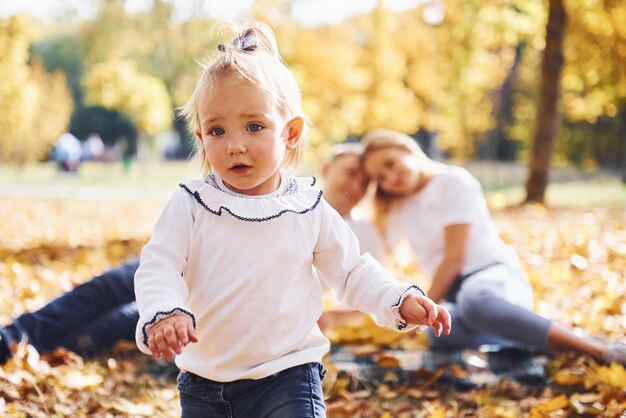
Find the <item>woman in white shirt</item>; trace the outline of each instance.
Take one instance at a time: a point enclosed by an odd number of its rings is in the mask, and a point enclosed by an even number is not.
[[[516,255],[500,238],[490,216],[479,182],[465,169],[430,160],[411,137],[391,130],[379,129],[368,133],[362,138],[365,149],[362,161],[364,169],[377,185],[374,201],[376,224],[392,243],[404,239],[409,240],[421,268],[433,279],[428,294],[435,301],[445,303],[453,318],[455,328],[453,334],[431,341],[434,349],[448,350],[474,348],[484,344],[497,344],[536,350],[571,350],[587,354],[600,361],[626,363],[626,345],[619,343],[606,344],[598,340],[576,335],[569,329],[534,313],[532,289]]]

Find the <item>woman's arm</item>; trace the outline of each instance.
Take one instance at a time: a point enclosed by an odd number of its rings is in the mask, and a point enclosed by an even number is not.
[[[453,224],[445,227],[444,232],[444,257],[439,265],[433,278],[431,286],[428,292],[429,297],[434,301],[439,303],[445,296],[456,278],[460,275],[465,259],[466,250],[470,232],[471,224]]]

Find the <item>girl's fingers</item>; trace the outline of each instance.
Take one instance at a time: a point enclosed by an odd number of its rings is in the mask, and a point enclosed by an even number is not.
[[[164,356],[167,361],[173,361],[175,357],[175,353],[168,347],[167,347],[163,353]]]
[[[163,330],[158,330],[155,335],[155,339],[156,345],[159,355],[165,357],[167,360],[167,357],[169,353],[169,349],[165,340],[165,337],[163,333]]]
[[[437,314],[437,305],[431,300],[425,297],[420,301],[423,303],[417,303],[425,309],[427,323],[424,325],[429,325],[433,324],[436,320],[438,315]]]
[[[163,330],[159,329],[153,329],[149,338],[149,347],[154,358],[158,359],[162,356],[167,359],[170,354],[169,346],[168,347],[163,334]]]
[[[187,326],[187,333],[190,342],[196,342],[198,341],[197,334],[196,330],[193,327],[193,325],[191,321],[188,321]]]
[[[179,341],[175,326],[171,325],[164,330],[163,333],[165,340],[165,347],[170,350],[176,352],[174,353],[179,354],[182,352],[181,345]]]
[[[175,349],[178,344],[176,338],[173,339],[177,342],[171,347],[171,337],[174,333],[172,326],[166,326],[164,327],[154,327],[150,329],[150,333],[148,341],[148,346],[151,352],[152,356],[156,359],[163,357],[169,361],[173,360],[173,354],[172,349]]]
[[[435,322],[437,323],[433,324],[433,327],[435,331],[435,335],[438,337],[441,335],[443,327],[441,323],[439,322]]]
[[[148,346],[150,350],[152,355],[155,359],[159,359],[160,357],[160,353],[156,344],[154,340],[154,335],[155,334],[151,333],[148,340]]]
[[[441,321],[443,325],[443,330],[446,335],[449,335],[451,331],[451,316],[449,312],[444,307],[440,307],[439,311],[439,316]]]
[[[183,347],[187,345],[189,341],[189,339],[187,333],[187,328],[186,324],[182,322],[177,322],[174,327],[176,336],[176,338],[181,347]]]

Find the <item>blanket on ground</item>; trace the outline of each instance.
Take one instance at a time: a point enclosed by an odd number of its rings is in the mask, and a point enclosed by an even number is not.
[[[417,373],[428,371],[436,378],[438,384],[450,385],[458,390],[468,390],[485,385],[493,384],[503,379],[510,379],[529,386],[539,387],[547,384],[546,366],[549,360],[548,355],[516,349],[503,349],[492,346],[483,347],[479,350],[468,350],[444,352],[395,350],[377,347],[333,345],[327,361],[341,374],[347,375],[356,382],[364,382],[375,385],[391,381],[397,384],[407,384],[415,381]]]

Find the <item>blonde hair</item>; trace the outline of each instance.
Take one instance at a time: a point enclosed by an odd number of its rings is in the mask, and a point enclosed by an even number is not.
[[[415,155],[419,159],[424,162],[431,162],[431,161],[413,138],[405,134],[395,131],[387,129],[375,129],[365,134],[361,139],[364,149],[361,158],[362,163],[366,160],[369,155],[375,151],[388,148],[399,148],[404,149]],[[377,182],[373,199],[373,221],[375,225],[382,233],[386,233],[389,215],[397,205],[405,196],[390,193],[383,190]]]
[[[282,115],[288,119],[301,116],[305,122],[301,137],[294,149],[288,151],[283,162],[283,167],[296,168],[300,162],[307,146],[307,119],[302,111],[301,92],[295,78],[282,59],[279,53],[274,33],[269,26],[261,23],[249,23],[238,27],[229,25],[235,37],[230,45],[218,44],[219,53],[214,59],[202,64],[203,72],[190,99],[181,109],[179,115],[185,118],[189,129],[193,132],[200,130],[199,109],[200,96],[205,92],[212,93],[223,76],[234,75],[249,82],[258,88],[272,100]],[[211,172],[211,166],[199,141],[195,141],[195,159],[199,161],[203,175]]]

